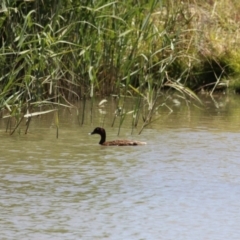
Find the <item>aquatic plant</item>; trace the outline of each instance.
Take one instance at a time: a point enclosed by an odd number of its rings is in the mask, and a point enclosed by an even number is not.
[[[136,103],[133,116],[139,116],[138,107],[143,107],[142,119],[147,124],[152,121],[153,112],[164,103],[158,103],[158,97],[169,89],[175,89],[183,98],[199,102],[193,90],[210,87],[212,92],[219,86],[225,86],[221,81],[228,73],[237,72],[238,65],[234,64],[236,58],[233,53],[239,44],[239,14],[240,4],[235,0],[205,1],[200,0],[192,1],[177,1],[173,0],[163,1],[154,0],[148,1],[90,1],[80,2],[75,0],[71,1],[31,1],[3,0],[1,4],[2,10],[0,17],[0,74],[0,109],[6,115],[14,117],[18,126],[24,114],[33,112],[36,107],[44,108],[43,112],[51,109],[58,105],[73,107],[71,103],[77,100],[85,100],[90,97],[92,101],[92,109],[95,97],[115,94],[121,99],[128,95],[142,97],[143,101],[140,105]],[[84,124],[85,108],[82,113],[81,124]],[[122,114],[120,124],[121,125],[126,115]],[[133,121],[134,126],[139,120]]]

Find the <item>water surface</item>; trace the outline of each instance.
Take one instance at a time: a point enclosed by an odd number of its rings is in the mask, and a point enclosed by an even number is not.
[[[159,113],[163,117],[145,129],[141,135],[137,135],[137,131],[131,136],[130,124],[126,121],[121,130],[120,137],[147,141],[149,145],[136,147],[102,147],[98,145],[99,137],[86,135],[96,126],[101,124],[97,109],[91,125],[88,120],[81,128],[74,113],[70,114],[66,111],[61,113],[59,139],[55,138],[54,116],[33,119],[28,135],[15,133],[12,137],[4,131],[5,121],[1,121],[0,170],[0,227],[1,239],[111,239],[116,240],[165,239],[170,240],[181,239],[186,240],[199,239],[240,239],[240,223],[240,148],[239,144],[240,134],[239,111],[236,107],[240,99],[229,100],[224,98],[222,107],[217,108],[211,100],[206,100],[207,109],[189,111],[185,108],[174,109],[173,113],[167,116],[166,112]],[[117,139],[117,127],[112,128],[106,120],[108,139]],[[112,107],[107,109],[107,120],[112,118]]]

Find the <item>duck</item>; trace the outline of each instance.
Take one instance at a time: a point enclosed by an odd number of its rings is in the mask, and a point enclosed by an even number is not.
[[[101,137],[99,144],[103,146],[130,146],[145,145],[148,143],[144,142],[143,142],[131,140],[120,140],[106,141],[106,133],[105,129],[100,127],[97,127],[88,135],[99,134]]]

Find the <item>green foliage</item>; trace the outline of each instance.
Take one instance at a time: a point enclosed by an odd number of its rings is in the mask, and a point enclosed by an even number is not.
[[[65,104],[70,105],[71,101],[89,96],[116,94],[121,97],[131,94],[143,98],[147,106],[147,111],[144,118],[147,122],[151,121],[151,116],[156,106],[157,100],[162,90],[172,88],[178,91],[184,97],[189,97],[198,101],[191,91],[187,87],[196,88],[196,86],[207,84],[201,80],[206,77],[205,63],[209,63],[213,78],[210,82],[218,81],[227,63],[226,56],[229,48],[234,49],[237,43],[236,34],[239,30],[238,12],[240,5],[237,1],[232,0],[208,1],[177,1],[173,0],[161,1],[157,0],[143,1],[99,1],[55,0],[29,1],[5,0],[1,2],[3,10],[0,15],[0,50],[0,109],[7,109],[12,116],[17,112],[24,114],[35,106],[58,104]],[[229,63],[234,71],[238,71],[237,65]]]
[[[226,62],[228,62],[229,69],[230,67],[235,73],[239,75],[240,73],[240,50],[238,49],[234,49],[233,51],[229,53],[226,59]]]

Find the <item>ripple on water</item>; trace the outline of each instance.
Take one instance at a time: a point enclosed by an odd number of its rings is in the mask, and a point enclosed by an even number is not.
[[[148,145],[142,147],[124,148],[118,147],[106,148],[96,145],[76,145],[77,133],[71,135],[73,142],[62,139],[57,144],[50,141],[29,141],[27,146],[23,146],[18,142],[9,142],[3,138],[5,149],[1,145],[0,187],[1,235],[3,239],[137,239],[181,239],[187,240],[198,239],[239,239],[240,233],[238,224],[240,220],[239,206],[240,208],[240,164],[239,160],[240,150],[238,142],[240,133],[210,131],[205,129],[197,130],[187,129],[163,129],[160,134],[153,134],[157,131],[148,130],[146,136]]]

